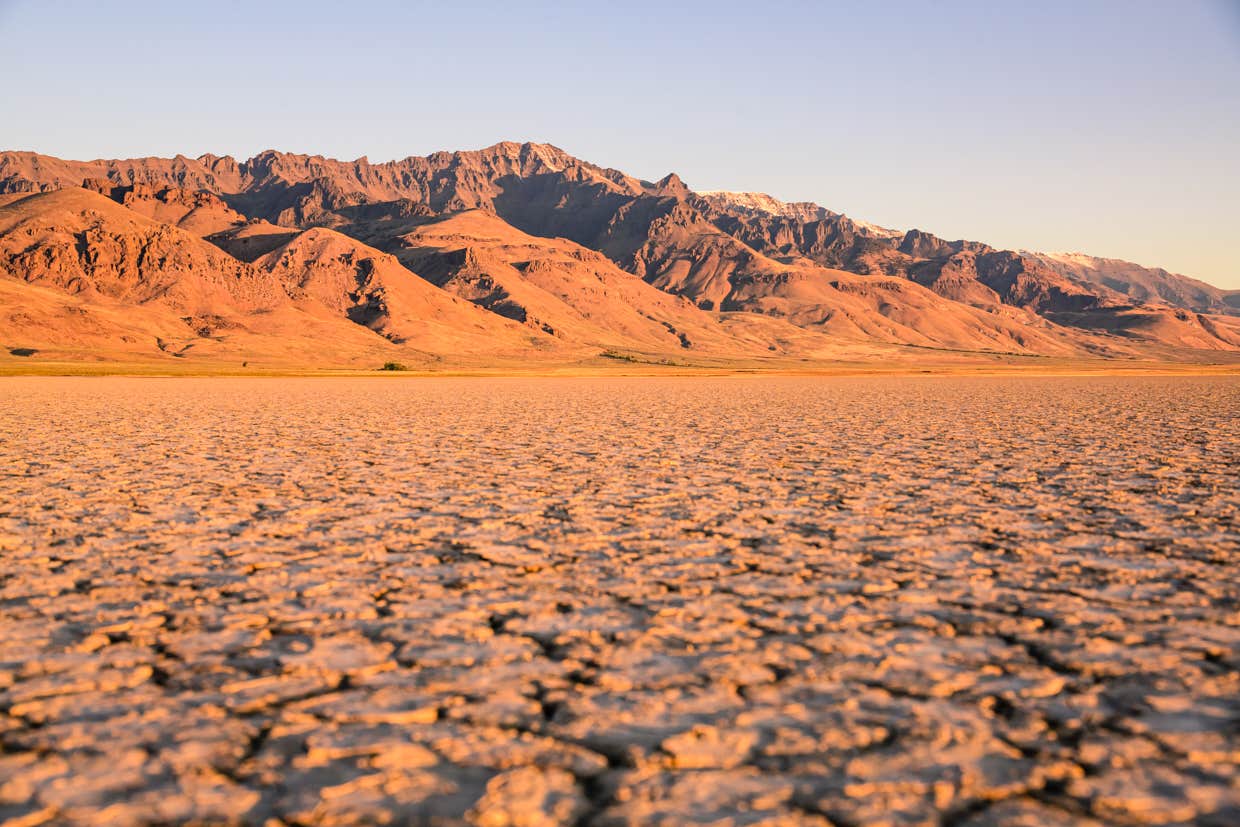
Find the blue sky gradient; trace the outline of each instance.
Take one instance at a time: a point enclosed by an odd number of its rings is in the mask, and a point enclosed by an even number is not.
[[[1080,251],[1167,267],[1226,287],[1240,288],[1240,1],[1048,0],[1041,2],[750,2],[502,3],[480,2],[72,2],[68,0],[0,0],[0,146],[75,158],[214,153],[247,157],[266,148],[376,161],[515,140],[549,141],[582,158],[653,180],[676,170],[692,188],[759,190],[787,200],[811,200],[865,220],[1015,248]]]

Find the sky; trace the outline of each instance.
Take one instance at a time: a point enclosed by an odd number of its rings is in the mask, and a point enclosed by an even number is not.
[[[1160,266],[1232,289],[1240,283],[1240,0],[1044,0],[1035,4],[971,0],[859,2],[632,0],[625,2],[312,2],[0,0],[0,146],[76,159],[212,153],[248,157],[266,148],[381,161],[447,149],[476,149],[504,140],[548,141],[583,159],[653,181],[674,170],[694,189],[756,190],[787,200],[807,200],[881,225],[983,241],[1002,248],[1082,252]]]

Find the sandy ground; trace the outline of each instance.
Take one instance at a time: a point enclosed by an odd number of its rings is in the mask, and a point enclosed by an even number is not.
[[[19,378],[0,381],[0,821],[11,823],[400,823],[504,825],[797,824],[1003,825],[1240,824],[1240,377],[770,378],[623,379],[229,379]]]

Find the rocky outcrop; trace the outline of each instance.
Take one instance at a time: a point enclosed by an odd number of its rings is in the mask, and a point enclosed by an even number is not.
[[[147,184],[122,185],[103,179],[89,178],[82,181],[82,188],[106,196],[136,213],[163,223],[171,224],[199,236],[220,233],[247,223],[246,216],[232,209],[218,196],[205,190],[194,190]]]
[[[287,243],[256,260],[255,266],[272,274],[289,297],[300,306],[310,304],[369,329],[393,343],[435,353],[477,351],[500,353],[518,352],[531,341],[528,332],[439,289],[405,268],[393,257],[329,229],[315,228],[302,232]]]
[[[156,302],[190,314],[269,308],[283,297],[277,286],[255,269],[178,228],[146,218],[94,192],[81,189],[65,189],[35,195],[0,209],[0,271],[12,278],[74,294],[96,294],[135,304]]]

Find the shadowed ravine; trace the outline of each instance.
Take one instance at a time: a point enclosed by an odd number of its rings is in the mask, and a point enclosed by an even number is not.
[[[892,825],[1234,824],[1240,822],[1240,678],[1238,657],[1240,378],[367,379],[8,379],[0,400],[0,818],[23,824],[193,822],[649,825],[682,823]]]

